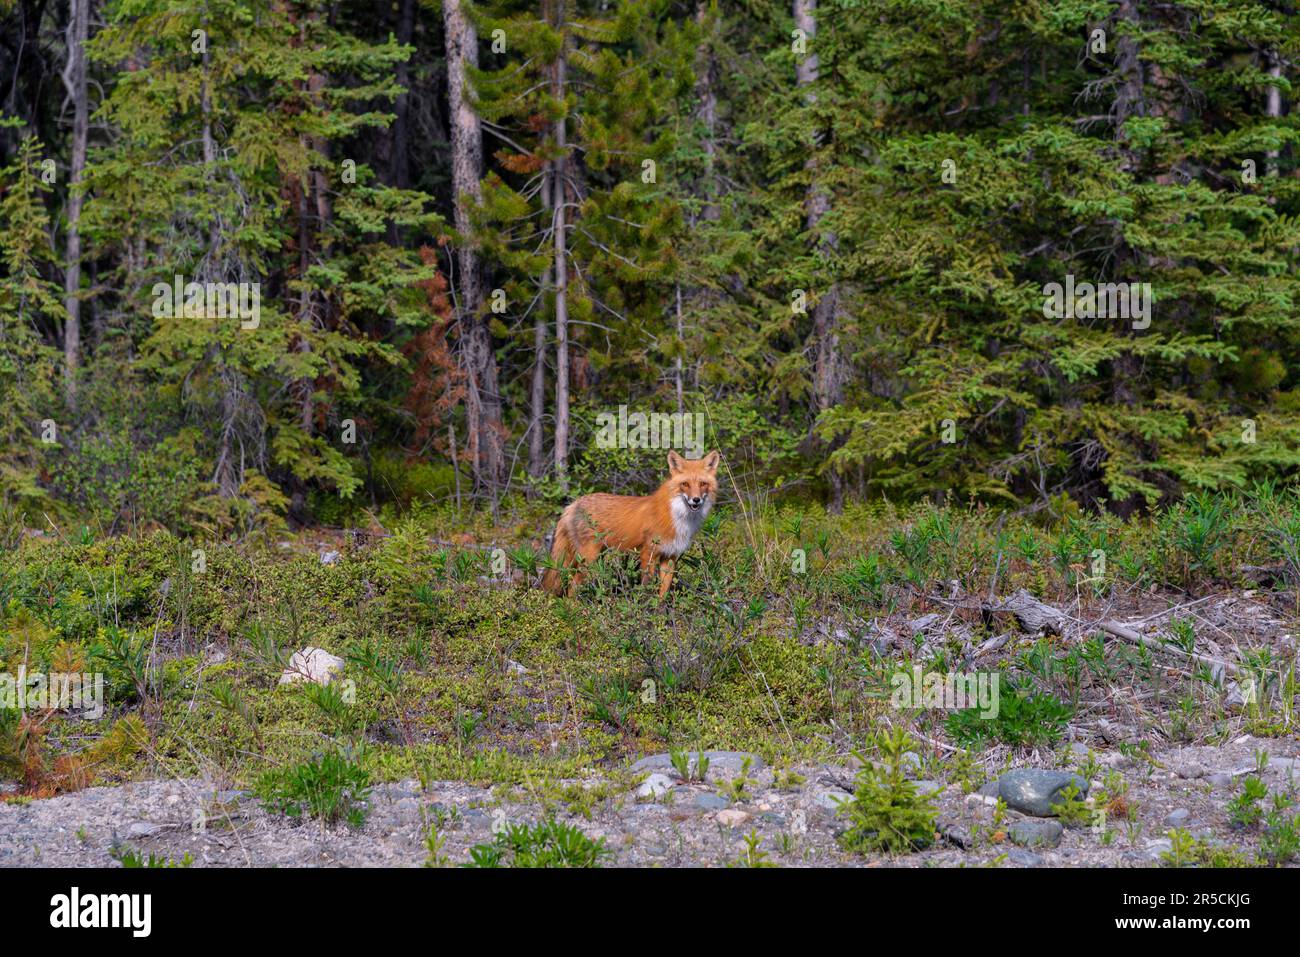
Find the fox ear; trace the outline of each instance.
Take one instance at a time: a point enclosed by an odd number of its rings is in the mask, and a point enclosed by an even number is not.
[[[667,458],[668,466],[671,474],[677,474],[683,469],[685,462],[675,450],[669,450]]]
[[[718,466],[720,461],[720,455],[719,451],[715,450],[708,453],[703,460],[703,464],[705,468],[712,472],[716,472]]]

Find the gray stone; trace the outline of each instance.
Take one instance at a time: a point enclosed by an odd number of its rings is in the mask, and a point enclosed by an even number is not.
[[[1013,843],[1026,847],[1035,848],[1042,847],[1053,848],[1059,845],[1063,832],[1063,827],[1059,821],[1050,818],[1039,820],[1023,820],[1011,824],[1008,830],[1008,837]]]
[[[1021,866],[1030,867],[1036,867],[1042,865],[1043,859],[1038,855],[1024,849],[1018,848],[1013,848],[1008,852],[1007,857],[1010,862]]]
[[[704,810],[719,810],[727,808],[730,802],[725,798],[720,795],[709,792],[700,792],[695,795],[693,802],[695,807]]]
[[[853,796],[848,792],[832,788],[819,790],[814,797],[816,804],[832,812],[838,812],[842,804],[853,800]]]
[[[941,793],[945,789],[945,785],[935,781],[929,780],[920,780],[915,782],[915,788],[917,793],[922,796]]]
[[[1080,776],[1060,771],[1028,768],[1009,771],[1000,778],[998,784],[998,794],[1010,808],[1039,817],[1048,817],[1054,814],[1052,807],[1062,800],[1061,791],[1073,784],[1078,790],[1076,799],[1082,800],[1088,792],[1088,782]]]
[[[1190,810],[1183,808],[1178,808],[1168,814],[1165,820],[1166,824],[1172,827],[1181,827],[1185,825],[1190,818]]]
[[[1205,777],[1208,783],[1217,788],[1223,788],[1232,786],[1233,779],[1231,775],[1223,772],[1215,772]]]
[[[963,827],[957,826],[953,826],[940,830],[941,837],[950,844],[963,849],[967,849],[973,845],[973,838],[969,830]]]
[[[746,758],[750,759],[749,773],[753,775],[764,768],[765,764],[759,756],[744,752],[712,750],[702,752],[708,763],[704,778],[710,782],[732,779],[739,776]],[[674,772],[671,757],[668,753],[660,753],[643,758],[635,762],[630,769],[634,774],[650,771]],[[689,766],[693,774],[698,763],[699,752],[690,752],[688,756]]]
[[[1156,861],[1160,860],[1162,854],[1170,852],[1172,848],[1172,841],[1167,838],[1162,838],[1148,842],[1142,854],[1147,860]]]
[[[1284,779],[1291,778],[1300,779],[1300,760],[1293,757],[1282,757],[1272,756],[1270,760],[1267,770],[1274,772]]]

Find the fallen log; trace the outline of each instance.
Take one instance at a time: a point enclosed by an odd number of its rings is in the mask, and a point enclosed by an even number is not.
[[[1108,619],[1091,626],[1072,617],[1066,613],[1033,597],[1022,588],[1000,603],[985,603],[983,609],[986,614],[1011,614],[1022,630],[1030,634],[1049,633],[1064,636],[1067,625],[1075,623],[1085,630],[1095,627],[1110,635],[1151,649],[1176,655],[1208,666],[1218,674],[1238,675],[1241,671],[1236,664],[1188,651],[1153,637],[1147,636],[1124,624]]]
[[[1095,626],[1113,636],[1160,651],[1175,654],[1206,665],[1220,674],[1224,672],[1235,675],[1240,674],[1240,669],[1233,663],[1190,652],[1152,637],[1144,635],[1113,620],[1103,620]]]

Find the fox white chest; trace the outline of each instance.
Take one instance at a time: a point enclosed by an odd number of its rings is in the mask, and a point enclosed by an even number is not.
[[[673,539],[659,543],[659,552],[666,557],[678,557],[687,550],[705,519],[711,507],[712,501],[707,497],[698,509],[692,509],[679,495],[672,499],[670,508],[675,534]]]

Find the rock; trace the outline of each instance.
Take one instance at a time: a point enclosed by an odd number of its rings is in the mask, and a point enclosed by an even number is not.
[[[1012,823],[1008,829],[1008,837],[1013,843],[1026,847],[1034,848],[1039,847],[1053,848],[1059,845],[1063,832],[1063,827],[1060,822],[1054,819],[1043,819],[1041,820],[1025,820]]]
[[[920,780],[915,783],[916,792],[922,796],[941,793],[945,789],[945,785],[935,781],[929,780]]]
[[[1000,778],[998,784],[998,794],[1010,808],[1039,817],[1048,817],[1054,814],[1052,806],[1062,800],[1061,791],[1073,784],[1078,789],[1077,800],[1085,797],[1088,790],[1088,782],[1080,776],[1060,771],[1027,768],[1009,771]]]
[[[319,557],[322,565],[332,565],[337,563],[340,557],[340,553],[336,550],[326,550],[321,552]]]
[[[1143,852],[1145,859],[1153,861],[1157,861],[1161,859],[1161,855],[1172,851],[1172,841],[1167,838],[1162,838],[1148,842]]]
[[[901,763],[905,771],[910,776],[914,776],[921,771],[922,763],[920,756],[915,751],[907,751],[902,756]]]
[[[999,782],[995,780],[987,782],[980,787],[976,793],[982,796],[996,798],[999,793]]]
[[[1300,779],[1300,759],[1292,757],[1282,757],[1272,756],[1267,770],[1274,772],[1284,779],[1289,778]]]
[[[1120,742],[1126,739],[1123,728],[1110,722],[1108,719],[1103,718],[1098,721],[1098,731],[1105,742],[1113,744]]]
[[[1204,777],[1206,773],[1206,769],[1199,762],[1191,761],[1187,761],[1177,766],[1174,770],[1180,778],[1187,779],[1198,779]]]
[[[763,760],[756,755],[745,752],[727,751],[706,751],[702,753],[709,763],[704,778],[710,782],[734,779],[740,775],[746,758],[750,759],[749,774],[754,775],[765,767]],[[634,763],[630,769],[634,774],[649,771],[674,772],[670,754],[662,753],[642,758]],[[697,766],[699,752],[690,752],[688,756],[689,766],[693,773]]]
[[[973,843],[973,839],[969,830],[965,828],[957,826],[941,828],[940,833],[941,838],[954,846],[964,849],[971,847]]]
[[[1072,759],[1079,762],[1086,761],[1091,751],[1087,745],[1080,742],[1072,742],[1069,746],[1068,751]]]
[[[1019,848],[1012,848],[1007,855],[1009,861],[1020,866],[1033,867],[1039,866],[1043,863],[1043,859],[1038,855],[1026,850]]]
[[[1190,810],[1183,808],[1178,808],[1168,814],[1165,819],[1165,823],[1172,827],[1183,827],[1190,818]]]
[[[1215,772],[1206,776],[1205,780],[1212,786],[1218,788],[1231,787],[1233,780],[1232,775],[1224,772]]]
[[[148,822],[133,822],[127,827],[127,839],[139,839],[153,836],[164,830],[164,825]]]
[[[529,673],[529,669],[514,660],[506,658],[506,665],[508,670],[517,675],[525,675]]]
[[[852,802],[853,795],[845,791],[832,788],[827,788],[817,792],[813,799],[816,804],[832,812],[838,812],[842,804]]]
[[[728,808],[718,812],[715,819],[721,824],[728,827],[737,827],[749,820],[750,816],[748,813],[734,808]]]
[[[719,795],[708,792],[700,792],[695,795],[693,802],[695,807],[704,810],[716,810],[728,808],[730,802],[725,798]]]
[[[1246,705],[1255,703],[1257,699],[1257,693],[1253,683],[1248,683],[1244,686],[1235,681],[1229,681],[1226,686],[1224,704],[1226,709],[1234,711],[1242,710]]]
[[[322,649],[313,647],[308,647],[295,653],[290,659],[288,666],[279,679],[279,685],[285,685],[305,681],[310,681],[317,684],[328,685],[336,675],[343,671],[345,664],[343,659],[333,655]]]
[[[636,798],[642,799],[656,800],[673,789],[677,782],[671,777],[662,773],[656,772],[650,774],[636,790]]]

